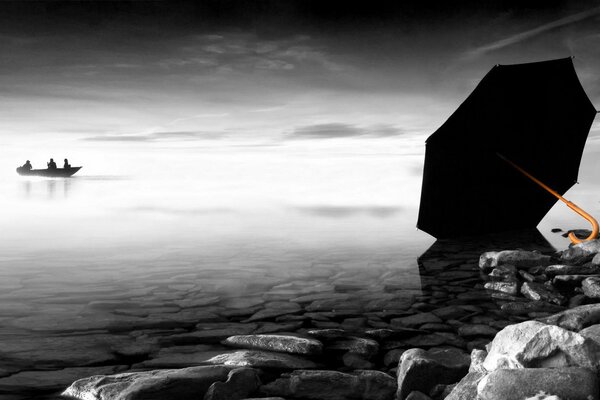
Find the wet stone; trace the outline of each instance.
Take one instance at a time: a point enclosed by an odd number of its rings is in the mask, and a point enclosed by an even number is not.
[[[518,290],[518,284],[516,281],[510,282],[505,282],[498,281],[494,282],[488,282],[484,284],[485,289],[497,291],[512,295],[517,294]]]
[[[321,340],[333,340],[337,339],[346,338],[347,334],[345,330],[341,329],[314,329],[307,332],[309,335]]]
[[[506,303],[501,306],[501,310],[506,313],[512,315],[525,315],[530,312],[559,312],[565,309],[559,306],[539,301],[532,301],[530,302]]]
[[[443,321],[433,313],[419,313],[411,316],[396,318],[391,319],[391,324],[393,328],[400,327],[413,328],[428,323],[442,323]]]
[[[322,353],[323,347],[322,343],[318,340],[282,335],[239,335],[232,336],[224,340],[223,344],[234,347],[281,352],[293,354],[314,355],[318,355]]]
[[[460,336],[467,337],[480,336],[493,337],[498,331],[498,330],[488,325],[482,324],[466,324],[457,329]]]
[[[539,283],[529,282],[524,282],[521,288],[521,293],[526,297],[534,301],[543,301],[560,305],[564,304],[566,301],[565,297],[553,290],[544,285]]]
[[[230,353],[224,354],[213,357],[206,362],[213,364],[219,364],[227,366],[242,367],[268,368],[277,369],[312,369],[317,368],[317,364],[312,361],[296,356],[283,353],[268,352],[264,351],[243,350]]]

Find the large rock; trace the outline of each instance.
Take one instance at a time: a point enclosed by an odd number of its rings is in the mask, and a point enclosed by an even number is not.
[[[572,368],[536,368],[514,369],[498,369],[485,377],[478,383],[477,394],[479,400],[522,400],[528,397],[535,396],[541,392],[558,396],[565,399],[574,400],[598,400],[598,379],[593,371],[583,368],[570,367]]]
[[[203,400],[239,400],[247,397],[256,391],[259,387],[261,383],[258,375],[258,371],[250,368],[241,368],[230,371],[226,382],[216,382],[211,385],[205,395]]]
[[[294,371],[289,374],[283,374],[281,378],[261,387],[260,392],[266,395],[287,398],[309,399],[316,400],[392,400],[397,388],[395,379],[389,375],[380,371],[364,370],[349,374],[335,371],[319,370],[311,371]]]
[[[561,260],[566,262],[577,263],[584,261],[598,253],[600,253],[600,240],[596,239],[598,240],[593,240],[574,245],[570,247],[566,250],[561,253]]]
[[[262,351],[242,350],[231,353],[218,355],[206,361],[213,364],[219,364],[236,367],[252,367],[261,368],[284,369],[310,369],[317,368],[317,365],[312,361],[296,356],[280,353]]]
[[[280,335],[236,335],[223,340],[223,344],[230,346],[251,349],[265,350],[295,354],[314,355],[321,354],[323,346],[321,342],[317,340],[292,336]]]
[[[470,362],[470,356],[458,350],[454,349],[434,349],[427,351],[421,349],[416,348],[405,351],[402,355],[399,362],[398,373],[398,386],[397,399],[404,400],[411,391],[419,391],[425,393],[429,393],[432,388],[438,384],[445,384],[454,383],[458,381],[467,374]]]
[[[582,305],[544,318],[540,318],[539,321],[548,324],[556,325],[568,330],[579,331],[588,326],[595,324],[600,323],[600,304],[590,304],[588,305]]]
[[[230,369],[222,366],[204,366],[173,370],[158,370],[143,372],[126,373],[114,375],[96,375],[76,381],[64,391],[62,395],[84,400],[171,400],[202,397],[214,382],[226,380]]]
[[[552,261],[550,256],[543,255],[537,252],[518,250],[503,250],[505,251],[493,252],[495,251],[483,253],[480,257],[479,262],[479,267],[483,270],[489,270],[504,264],[509,264],[519,268],[526,268],[541,265],[547,265]]]
[[[498,333],[488,348],[488,354],[482,365],[488,371],[504,368],[557,367],[579,366],[596,369],[600,362],[600,346],[596,342],[576,333],[552,325],[548,325],[535,321],[529,321],[509,326]]]

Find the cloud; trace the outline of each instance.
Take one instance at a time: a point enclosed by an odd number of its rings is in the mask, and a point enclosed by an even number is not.
[[[366,215],[371,217],[382,218],[389,217],[402,211],[402,208],[394,206],[310,206],[308,207],[294,207],[295,210],[302,213],[320,217],[335,218],[342,218],[360,215]]]
[[[526,40],[551,30],[578,22],[600,14],[600,7],[596,7],[591,9],[575,14],[547,23],[539,26],[533,29],[528,30],[476,48],[471,50],[466,53],[466,58],[474,58],[485,54],[486,53],[504,48]]]
[[[363,127],[357,125],[341,123],[326,123],[324,124],[315,124],[296,128],[293,132],[287,134],[287,138],[298,139],[326,139],[337,138],[360,137],[385,137],[401,135],[403,131],[391,125],[386,125],[382,124]]]
[[[232,209],[220,207],[208,208],[177,208],[154,206],[139,206],[130,208],[129,210],[137,212],[159,214],[164,214],[180,216],[188,216],[214,214],[233,213],[234,211]]]
[[[155,132],[147,134],[133,135],[118,135],[112,134],[91,136],[82,139],[88,141],[125,142],[150,142],[170,140],[182,141],[189,140],[215,140],[223,138],[228,135],[220,132],[179,131],[164,131],[162,132]]]

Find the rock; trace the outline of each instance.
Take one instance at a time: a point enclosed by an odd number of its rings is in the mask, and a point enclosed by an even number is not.
[[[241,367],[271,368],[274,369],[312,369],[318,367],[315,363],[306,359],[282,353],[278,353],[262,351],[243,350],[232,353],[218,355],[206,361],[212,364],[220,364],[228,366]]]
[[[465,309],[465,307],[457,306],[448,306],[435,309],[430,312],[439,318],[445,320],[461,318],[465,316],[470,314],[472,311]]]
[[[596,254],[591,261],[592,264],[596,265],[600,265],[600,256],[597,254]]]
[[[256,370],[249,368],[240,368],[229,372],[226,382],[221,382],[219,381],[212,384],[204,396],[204,400],[240,400],[255,392],[259,387],[261,383]]]
[[[459,381],[463,376],[467,374],[470,362],[469,356],[461,351],[452,349],[434,349],[427,351],[416,348],[405,351],[400,359],[398,371],[398,386],[397,399],[404,400],[412,390],[417,390],[427,394],[437,384],[447,384]]]
[[[596,277],[588,277],[582,281],[582,288],[585,295],[590,298],[600,298],[600,278]]]
[[[479,261],[479,268],[485,271],[504,264],[509,264],[519,268],[526,268],[539,265],[548,265],[551,261],[551,256],[546,256],[536,252],[519,250],[505,250],[498,252],[486,252],[481,255]]]
[[[531,301],[529,302],[516,302],[506,303],[501,305],[500,309],[504,312],[511,315],[523,315],[527,314],[531,312],[558,312],[564,310],[564,308],[559,306],[540,301]]]
[[[343,355],[342,359],[344,366],[348,367],[348,368],[361,370],[364,369],[373,369],[375,365],[361,356],[357,354],[352,352],[348,352]]]
[[[293,398],[319,400],[392,400],[397,388],[394,378],[382,372],[369,370],[360,371],[350,374],[335,371],[319,370],[312,371],[294,371],[289,374],[283,374],[281,378],[261,387],[260,392],[266,395]]]
[[[596,342],[576,333],[552,325],[548,325],[535,321],[527,321],[519,324],[508,326],[498,333],[488,348],[488,354],[482,365],[488,371],[494,371],[500,368],[560,367],[576,366],[596,369],[600,362],[600,346]]]
[[[282,315],[293,314],[300,312],[302,309],[299,304],[295,303],[287,302],[273,302],[271,303],[266,303],[265,306],[269,305],[269,308],[265,308],[255,313],[249,318],[242,322],[251,322],[263,320],[278,317]]]
[[[69,396],[83,400],[158,400],[196,398],[203,396],[214,382],[226,380],[230,369],[222,366],[204,366],[173,370],[157,370],[142,372],[125,373],[114,375],[96,375],[76,381],[63,392],[62,396]]]
[[[566,250],[561,253],[561,260],[566,262],[577,263],[596,254],[600,252],[600,240],[592,240],[577,244],[572,246]]]
[[[583,280],[590,277],[589,275],[556,275],[552,280],[552,285],[560,289],[572,289],[575,287],[580,286]],[[600,275],[593,277],[600,277]]]
[[[556,325],[568,330],[579,331],[586,327],[600,322],[600,304],[590,304],[588,305],[583,305],[557,313],[549,317],[539,319],[539,321],[548,324]]]
[[[496,281],[498,282],[489,282],[485,283],[484,288],[490,290],[498,291],[512,295],[516,295],[518,291],[518,282],[514,281],[504,282]]]
[[[579,265],[573,265],[557,264],[546,267],[545,271],[546,275],[552,277],[558,275],[600,275],[600,265],[589,264]]]
[[[559,305],[566,303],[566,298],[560,294],[550,289],[544,285],[539,283],[531,282],[524,282],[521,288],[521,293],[526,297],[534,301],[542,301]]]
[[[470,371],[467,375],[462,378],[454,387],[448,396],[443,399],[446,400],[477,400],[477,387],[482,378],[486,375],[486,372],[480,371]]]
[[[420,329],[431,332],[445,332],[454,331],[453,327],[447,324],[439,323],[426,323],[428,324],[421,325]]]
[[[487,351],[478,349],[472,349],[470,356],[471,362],[469,368],[469,372],[487,372],[483,366],[484,361],[487,356]]]
[[[205,326],[199,330],[188,333],[177,334],[168,336],[160,339],[160,344],[175,344],[179,345],[184,344],[218,343],[230,336],[250,334],[256,330],[259,325],[252,323],[247,324],[229,323],[217,323],[213,324],[204,324]]]
[[[405,317],[393,318],[391,321],[392,328],[413,328],[428,323],[441,323],[443,322],[439,317],[432,313],[428,312],[429,313],[420,313]]]
[[[258,328],[252,333],[257,334],[263,334],[281,332],[293,332],[299,329],[303,326],[303,321],[294,321],[296,322],[279,323],[269,322],[265,322],[261,323],[259,328]]]
[[[499,278],[508,279],[506,278],[512,279],[516,278],[517,271],[518,271],[516,267],[514,265],[506,264],[505,265],[501,265],[494,268],[488,275],[493,278]]]
[[[479,382],[477,390],[478,400],[519,400],[536,395],[542,392],[573,400],[598,400],[599,387],[597,378],[594,372],[588,369],[571,367],[572,368],[536,368],[514,369],[498,369],[485,377]]]
[[[348,335],[346,331],[342,329],[314,329],[307,332],[308,334],[322,340],[333,340],[337,339],[346,338]]]
[[[459,335],[463,337],[484,336],[489,336],[493,337],[498,331],[498,330],[488,325],[482,324],[466,324],[460,327],[459,327],[457,331]]]
[[[364,331],[366,335],[376,340],[388,340],[401,339],[419,334],[426,333],[426,331],[418,329],[406,328],[397,328],[393,329],[377,329]]]
[[[421,392],[417,391],[412,391],[406,398],[406,400],[431,400],[431,398]]]
[[[322,353],[323,347],[322,343],[318,340],[284,335],[236,335],[225,339],[222,343],[229,346],[250,349],[254,349],[281,352],[293,354],[312,355],[318,355]]]
[[[367,359],[369,359],[375,355],[379,352],[379,343],[371,339],[361,338],[355,337],[351,337],[346,339],[333,342],[327,345],[326,348],[328,350],[342,350],[354,353],[359,355]]]

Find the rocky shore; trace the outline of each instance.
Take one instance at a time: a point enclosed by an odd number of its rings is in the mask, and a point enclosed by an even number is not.
[[[440,254],[433,253],[420,260],[421,289],[400,289],[400,277],[384,276],[385,290],[376,294],[368,287],[340,277],[328,281],[329,289],[320,291],[292,283],[266,291],[259,299],[241,299],[237,308],[221,311],[213,317],[197,323],[194,328],[159,334],[157,328],[138,333],[136,345],[112,343],[113,349],[119,349],[120,358],[85,367],[79,366],[54,371],[46,379],[56,385],[70,379],[61,397],[81,399],[178,399],[193,398],[218,399],[416,399],[598,399],[600,395],[597,373],[600,360],[600,241],[593,241],[551,254],[521,250],[507,250],[481,253],[471,249],[444,247]],[[7,374],[0,382],[0,390],[35,381],[36,371],[25,370]]]

